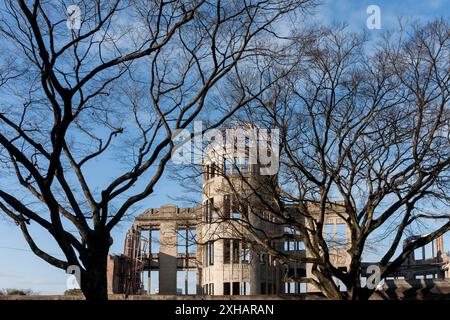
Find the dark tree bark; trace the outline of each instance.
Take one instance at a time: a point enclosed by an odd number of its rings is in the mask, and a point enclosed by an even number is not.
[[[19,225],[26,240],[35,254],[49,263],[62,269],[77,265],[81,270],[81,288],[88,300],[103,300],[107,298],[106,265],[112,230],[127,215],[133,214],[137,204],[152,194],[164,172],[173,150],[178,147],[173,140],[178,130],[190,128],[194,120],[204,120],[209,124],[204,130],[217,127],[244,105],[259,96],[268,86],[251,83],[243,75],[257,63],[256,54],[273,51],[269,44],[277,35],[270,29],[290,12],[306,10],[316,4],[314,0],[290,1],[242,1],[232,6],[220,1],[78,1],[80,11],[66,12],[71,1],[21,1],[5,1],[0,28],[2,47],[0,54],[0,93],[3,98],[0,107],[0,153],[1,177],[9,177],[0,184],[0,209]],[[29,231],[30,224],[40,227],[51,235],[64,254],[64,260],[57,259],[40,247]],[[228,86],[230,80],[240,84],[240,90],[233,103],[222,103],[220,109],[214,109],[219,89]],[[111,165],[104,185],[92,180],[89,174],[94,166]],[[67,15],[79,20],[79,29],[68,29]]]
[[[261,212],[273,214],[276,226],[293,228],[299,235],[296,240],[303,241],[309,256],[303,257],[281,250],[272,245],[274,239],[290,239],[288,235],[268,236],[246,221],[242,222],[251,235],[250,239],[281,260],[310,264],[314,279],[307,279],[331,299],[368,299],[376,289],[362,286],[360,282],[364,270],[363,261],[366,250],[377,250],[381,260],[373,261],[380,269],[381,280],[393,273],[416,248],[426,245],[450,230],[450,179],[450,148],[449,129],[450,78],[449,69],[450,28],[447,20],[440,19],[423,25],[409,25],[402,28],[400,34],[388,37],[378,46],[367,46],[364,35],[354,34],[343,28],[316,28],[293,34],[291,57],[296,67],[255,101],[234,116],[235,120],[267,128],[278,128],[280,132],[280,162],[279,181],[262,192],[247,182],[252,196],[262,204],[252,213],[264,221],[269,221]],[[330,215],[340,220],[347,230],[348,240],[341,243],[335,237],[327,240],[325,226]],[[426,234],[402,248],[405,237],[415,233]],[[344,266],[332,259],[340,249],[348,259]],[[346,285],[346,290],[341,293],[334,279]],[[379,243],[386,244],[387,250],[379,249]],[[281,68],[273,72],[286,72]]]
[[[109,248],[112,243],[112,240],[108,234],[100,234],[88,242],[88,249],[90,244],[93,247],[87,252],[86,256],[80,256],[81,261],[85,267],[85,269],[82,273],[81,278],[81,287],[83,288],[83,292],[87,300],[108,300],[107,263]]]

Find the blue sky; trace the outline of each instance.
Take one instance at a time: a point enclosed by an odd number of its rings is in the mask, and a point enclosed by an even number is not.
[[[318,20],[327,23],[331,23],[335,21],[348,23],[350,27],[356,31],[366,28],[366,22],[368,15],[366,12],[368,5],[378,5],[381,10],[381,19],[382,29],[388,29],[396,26],[398,16],[410,19],[418,19],[423,21],[442,16],[450,17],[450,0],[385,0],[381,1],[373,0],[324,0],[323,5],[316,10]]]
[[[19,230],[14,224],[0,215],[0,288],[20,288],[29,289],[42,294],[60,294],[66,289],[66,281],[67,277],[64,271],[51,266],[37,257],[30,251]],[[399,0],[383,1],[351,0],[324,0],[322,6],[316,10],[316,20],[323,23],[346,22],[353,31],[363,31],[366,27],[366,20],[368,16],[366,10],[369,5],[378,5],[381,10],[381,21],[383,30],[395,28],[397,17],[403,17],[416,20],[424,21],[443,16],[450,19],[450,0]],[[166,174],[158,184],[153,195],[141,203],[141,208],[156,207],[168,203],[175,203],[169,197],[183,192],[175,182],[169,180]],[[132,221],[128,219],[120,224],[113,233],[114,243],[111,249],[111,253],[119,253],[123,251],[123,242],[125,234]],[[37,230],[32,230],[37,242],[48,251],[57,255],[60,251],[46,234]],[[92,180],[103,181],[109,167],[102,162],[102,166],[92,170]],[[450,249],[449,237],[446,237],[446,248]],[[372,30],[374,38],[379,35],[380,31]]]

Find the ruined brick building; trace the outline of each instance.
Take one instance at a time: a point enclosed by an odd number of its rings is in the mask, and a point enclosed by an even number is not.
[[[223,158],[237,159],[235,151],[232,156],[211,154],[203,164],[202,187],[202,203],[194,208],[180,208],[174,205],[166,205],[159,208],[150,208],[137,217],[127,234],[123,254],[110,256],[108,263],[108,277],[109,293],[174,295],[179,294],[232,295],[297,294],[318,291],[306,280],[312,276],[311,266],[305,263],[281,261],[256,242],[246,240],[252,237],[251,233],[272,242],[271,246],[279,250],[292,252],[303,257],[308,255],[301,239],[294,231],[273,223],[273,218],[261,208],[260,199],[251,196],[257,189],[260,196],[269,191],[268,186],[278,182],[276,175],[261,175],[260,165],[244,162],[236,162],[218,161]],[[391,279],[449,278],[448,257],[444,252],[442,237],[431,244],[429,252],[422,251],[422,257],[412,255]],[[335,212],[340,209],[338,204],[327,214],[326,226],[333,238],[347,243],[349,234],[342,219]],[[344,245],[329,250],[334,259],[333,264],[344,269],[348,263],[349,258]]]

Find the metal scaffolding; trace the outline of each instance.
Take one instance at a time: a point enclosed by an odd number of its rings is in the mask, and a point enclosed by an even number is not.
[[[124,293],[128,295],[137,294],[141,294],[144,288],[142,278],[141,279],[145,264],[145,259],[148,255],[148,249],[149,241],[143,236],[142,236],[140,228],[132,228],[127,233],[125,241],[124,256],[127,257],[127,264],[124,288]]]

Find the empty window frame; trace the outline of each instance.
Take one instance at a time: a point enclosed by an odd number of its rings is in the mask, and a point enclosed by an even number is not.
[[[240,161],[239,157],[233,157],[233,164],[232,173],[237,174],[240,172]]]
[[[288,276],[291,277],[306,277],[306,269],[298,266],[293,266],[288,269]]]
[[[323,236],[326,243],[329,248],[333,248],[335,244],[334,241],[334,224],[325,224],[324,228],[324,232]]]
[[[231,240],[227,239],[224,239],[223,242],[224,247],[223,248],[224,257],[223,258],[224,264],[229,264],[231,261]]]
[[[209,201],[209,222],[211,223],[217,220],[217,213],[214,204],[214,198],[210,198]]]
[[[241,285],[241,295],[248,295],[250,294],[250,290],[249,283],[247,282],[242,282]]]
[[[233,196],[231,217],[236,220],[247,217],[248,213],[248,200],[244,199],[239,199],[238,197],[234,196]]]
[[[190,269],[186,269],[184,270],[178,270],[177,273],[177,294],[185,295],[186,294],[197,294],[197,270]]]
[[[208,180],[209,178],[209,174],[210,168],[209,164],[207,164],[203,166],[203,176],[204,180]]]
[[[338,247],[344,247],[348,244],[347,243],[346,224],[336,224],[336,228],[335,239]]]
[[[188,234],[187,253],[189,254],[193,254],[197,252],[197,246],[196,233],[196,229],[194,228],[188,228],[187,230]]]
[[[237,239],[223,239],[223,263],[225,264],[234,263],[249,263],[250,257],[250,250],[248,244]]]
[[[249,158],[247,157],[245,157],[242,162],[241,165],[241,171],[244,175],[245,174],[249,173],[250,169],[249,171]]]
[[[150,254],[157,253],[161,252],[160,251],[160,230],[158,229],[150,229],[149,232],[150,251]]]
[[[338,223],[339,224],[325,224],[323,233],[324,239],[325,240],[328,247],[331,248],[342,247],[347,245],[346,225]]]
[[[239,199],[235,196],[233,196],[232,207],[232,209],[231,218],[236,220],[240,219],[241,215],[240,210],[240,206]]]
[[[203,204],[203,218],[204,222],[209,223],[209,199],[207,199]]]
[[[186,295],[187,293],[188,282],[187,277],[187,271],[185,270],[180,270],[178,271],[177,272],[177,280],[176,278],[177,284],[177,294],[180,295]]]
[[[424,258],[424,252],[423,247],[420,247],[414,250],[414,260],[423,260]]]
[[[148,284],[149,288],[147,288],[149,294],[154,295],[159,293],[159,272],[158,270],[148,271]]]
[[[197,294],[197,271],[195,270],[189,270],[188,273],[188,285],[187,290],[188,288],[187,294],[192,295]]]
[[[206,223],[210,223],[214,222],[217,218],[217,213],[214,206],[214,198],[210,198],[206,200],[203,206],[203,210],[204,220]]]
[[[233,248],[232,247],[233,253],[233,263],[239,263],[240,259],[240,241],[236,239],[235,238],[232,242]]]
[[[249,263],[250,259],[250,251],[249,246],[247,242],[242,242],[242,263]]]
[[[180,254],[186,254],[187,252],[187,245],[188,239],[187,234],[187,230],[186,228],[182,228],[177,230],[177,253]]]
[[[208,254],[209,252],[208,260],[209,264],[207,265],[214,265],[214,243],[213,241],[209,241],[208,246]]]
[[[233,282],[232,285],[232,295],[239,295],[240,293],[240,283],[238,282]]]
[[[295,294],[306,293],[307,291],[307,284],[303,282],[285,282],[284,285],[284,293],[287,294]]]
[[[265,264],[266,262],[267,257],[266,256],[264,253],[260,253],[259,256],[259,261],[261,264]]]
[[[216,164],[214,163],[212,163],[210,167],[210,178],[214,178],[216,175]]]
[[[223,200],[223,218],[226,219],[230,219],[231,215],[231,196],[229,195],[224,195]]]
[[[210,241],[203,245],[203,259],[205,266],[209,266],[214,264],[214,242],[212,241]]]
[[[437,254],[436,241],[436,240],[431,241],[433,242],[427,243],[424,247],[424,259],[428,259],[435,258]]]
[[[224,172],[226,174],[231,174],[232,172],[232,164],[230,160],[226,158],[225,158],[223,162]]]
[[[224,282],[223,285],[223,294],[226,295],[231,295],[231,286],[230,282]]]
[[[207,285],[206,284],[207,290],[207,294],[210,295],[214,295],[214,285],[215,284],[211,283]]]
[[[179,228],[177,231],[177,253],[182,254],[192,254],[196,253],[196,230],[195,228],[191,228],[186,226],[186,227]]]
[[[305,250],[305,246],[303,242],[302,241],[290,240],[285,240],[284,243],[284,251],[294,251]]]

